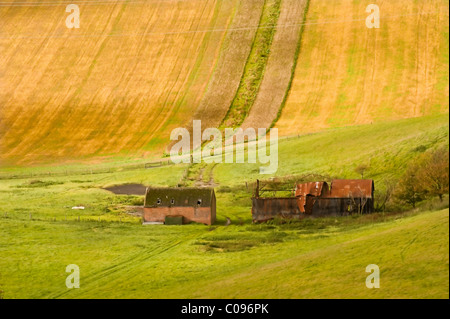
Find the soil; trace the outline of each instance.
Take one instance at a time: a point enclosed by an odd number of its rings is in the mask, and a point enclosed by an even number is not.
[[[105,188],[104,189],[118,195],[145,195],[146,190],[146,186],[145,186],[141,184],[125,184],[121,185],[117,185]]]

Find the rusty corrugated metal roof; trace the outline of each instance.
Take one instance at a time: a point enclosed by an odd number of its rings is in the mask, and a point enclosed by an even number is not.
[[[311,210],[315,201],[315,198],[325,196],[328,194],[328,184],[325,182],[310,182],[308,183],[298,184],[296,187],[295,196],[297,197],[299,209],[302,214]]]
[[[322,194],[322,190],[324,189],[326,193],[328,190],[328,184],[325,182],[307,182],[309,183],[297,184],[295,194],[296,197],[303,196],[311,195],[314,196],[321,196]]]
[[[374,189],[374,184],[373,180],[359,180],[341,179],[337,179],[332,181],[331,185],[331,189],[327,197],[332,198],[340,198],[361,197],[363,196],[367,198],[372,198]]]

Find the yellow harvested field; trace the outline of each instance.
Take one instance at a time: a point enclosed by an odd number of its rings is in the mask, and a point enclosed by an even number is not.
[[[238,103],[234,111],[243,127],[268,128],[275,122],[280,135],[307,133],[330,128],[448,112],[449,84],[449,3],[445,0],[426,0],[370,1],[379,5],[381,12],[381,29],[366,28],[366,0],[282,0],[273,8],[264,0],[129,0],[77,1],[81,14],[80,29],[67,29],[66,24],[68,1],[21,0],[0,3],[0,45],[2,56],[0,63],[0,162],[2,166],[68,162],[74,160],[100,161],[107,157],[136,158],[156,158],[169,151],[171,130],[178,127],[191,127],[193,118],[202,120],[202,127],[219,127],[226,118],[238,94],[245,103],[245,109]],[[257,28],[272,28],[277,29],[268,35]],[[273,25],[264,25],[264,21],[278,21]]]
[[[65,5],[48,5],[30,6],[40,1],[32,0],[28,5],[0,6],[0,45],[2,49],[2,58],[0,62],[0,97],[2,126],[0,131],[1,159],[5,163],[32,163],[53,159],[63,160],[93,155],[126,155],[128,151],[141,150],[140,156],[148,151],[161,153],[170,136],[171,130],[190,121],[214,69],[225,34],[234,13],[234,2],[227,0],[151,1],[117,1],[98,4],[79,2],[81,22],[79,29],[68,29],[65,24],[66,16]]]
[[[281,135],[285,135],[317,131],[328,128],[448,112],[449,86],[448,60],[449,42],[449,2],[445,0],[428,0],[370,1],[380,7],[381,25],[379,29],[367,29],[365,20],[369,15],[365,10],[369,2],[357,0],[330,1],[326,0],[311,0],[309,8],[294,79],[286,104],[276,125],[279,129]]]

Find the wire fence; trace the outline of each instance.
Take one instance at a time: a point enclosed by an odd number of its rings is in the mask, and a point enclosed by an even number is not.
[[[102,174],[125,171],[136,170],[148,169],[172,165],[175,165],[169,160],[161,160],[159,161],[143,163],[123,165],[106,168],[91,168],[75,169],[71,169],[56,171],[37,172],[21,173],[0,173],[0,180],[21,179],[35,178],[44,177],[55,177],[68,176],[85,175]]]
[[[93,168],[71,169],[52,171],[50,170],[38,172],[20,173],[14,173],[0,172],[0,180],[22,179],[26,179],[44,177],[54,177],[71,176],[84,175],[103,174],[126,171],[148,169],[161,167],[175,165],[170,159],[161,159],[143,163],[118,165],[113,167],[105,168]],[[278,141],[283,140],[290,140],[297,139],[316,134],[314,133],[303,133],[305,134],[300,134],[278,137]],[[186,179],[189,167],[188,169],[187,167],[184,173],[180,180],[180,184]],[[258,139],[251,139],[244,142],[247,145],[258,141]],[[191,156],[191,164],[192,162],[192,153]]]

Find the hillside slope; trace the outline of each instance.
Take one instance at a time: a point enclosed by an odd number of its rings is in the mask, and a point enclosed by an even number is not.
[[[212,298],[439,298],[448,298],[448,209],[434,212],[380,213],[361,216],[306,219],[300,222],[259,224],[251,223],[251,198],[253,190],[246,183],[261,177],[257,164],[219,164],[211,167],[217,187],[217,221],[213,227],[193,224],[182,226],[142,226],[140,217],[128,214],[126,206],[139,204],[139,198],[111,194],[104,187],[129,183],[140,183],[150,186],[176,186],[182,180],[189,165],[185,164],[127,170],[122,167],[102,167],[105,163],[86,166],[95,171],[63,172],[50,175],[48,167],[15,168],[17,173],[29,175],[18,178],[1,179],[0,187],[0,296],[7,298]],[[436,115],[336,129],[280,140],[278,177],[296,174],[325,174],[348,178],[359,178],[353,168],[362,163],[370,164],[364,177],[375,179],[376,200],[385,180],[400,177],[408,165],[424,152],[448,146],[449,137],[448,115]],[[64,268],[73,262],[81,268],[81,289],[66,289]],[[376,263],[381,269],[381,288],[369,290],[365,286],[365,266]],[[448,195],[442,203],[423,202],[419,209],[424,210],[448,207]],[[224,226],[226,217],[231,217],[232,225]],[[80,205],[85,206],[84,210],[70,209]]]
[[[40,2],[35,0],[19,5],[0,5],[2,59],[0,63],[2,89],[0,93],[2,125],[0,133],[1,157],[6,162],[30,163],[47,159],[61,159],[91,155],[115,154],[132,150],[151,150],[159,145],[161,139],[168,140],[172,129],[185,123],[198,103],[210,77],[227,29],[232,21],[237,1],[220,0],[164,1],[139,1],[79,2],[81,14],[81,29],[67,29],[65,25],[65,5],[32,5]]]
[[[217,220],[219,225],[224,224],[226,215],[233,220],[251,221],[251,196],[254,189],[250,186],[258,179],[280,178],[292,176],[319,175],[321,179],[334,178],[361,178],[354,168],[365,163],[368,167],[364,173],[365,178],[373,179],[375,183],[376,197],[386,189],[386,181],[395,182],[404,174],[407,167],[425,152],[429,152],[436,148],[449,148],[449,126],[448,115],[431,116],[329,130],[324,132],[280,140],[278,159],[279,163],[277,172],[272,175],[259,175],[259,167],[268,165],[259,163],[251,164],[210,164],[205,168],[204,163],[191,165],[165,165],[147,170],[144,165],[136,165],[124,162],[102,162],[88,165],[84,164],[30,167],[21,167],[0,170],[0,207],[2,212],[7,212],[8,216],[27,217],[29,212],[33,214],[33,218],[67,216],[72,217],[77,215],[80,211],[67,209],[72,206],[83,205],[90,208],[83,211],[83,216],[96,219],[100,216],[118,218],[113,212],[105,211],[105,207],[116,201],[103,188],[115,185],[138,183],[149,186],[167,186],[174,187],[185,182],[193,186],[199,179],[208,182],[211,176],[216,184],[217,198]]]
[[[449,2],[444,0],[402,1],[371,1],[380,7],[380,29],[368,29],[365,24],[365,19],[369,14],[365,12],[367,1],[333,1],[332,6],[328,0],[312,0],[309,7],[299,55],[291,89],[280,118],[276,125],[282,134],[317,131],[328,128],[448,112],[449,106],[449,55]]]
[[[66,163],[73,159],[93,161],[107,156],[138,158],[159,157],[168,148],[170,133],[176,127],[190,127],[193,119],[201,119],[203,128],[224,126],[267,127],[276,123],[281,135],[320,131],[329,128],[448,112],[449,83],[448,62],[449,4],[444,0],[404,0],[392,2],[379,1],[382,19],[380,29],[366,29],[366,2],[345,0],[331,3],[325,0],[189,0],[148,1],[118,0],[95,2],[78,1],[82,13],[81,28],[69,30],[65,26],[67,1],[58,1],[50,5],[46,1],[29,0],[0,4],[0,45],[2,52],[0,63],[0,162],[2,166],[47,163]]]
[[[367,216],[367,218],[314,221],[281,226],[242,225],[220,226],[212,229],[197,225],[177,226],[143,226],[131,223],[61,222],[32,221],[7,219],[0,224],[2,233],[0,251],[0,289],[5,299],[20,298],[318,298],[449,298],[448,248],[449,214],[447,209],[415,215],[395,216],[384,219],[380,216]],[[67,289],[65,267],[73,262],[81,269],[80,289]],[[368,289],[364,283],[368,275],[365,271],[368,264],[377,264],[380,269],[380,289]]]
[[[342,232],[342,227],[335,232],[329,231],[317,236],[315,240],[308,239],[307,235],[295,245],[289,247],[276,246],[280,254],[290,248],[294,253],[278,261],[269,261],[271,254],[269,250],[264,253],[268,261],[253,267],[229,273],[225,276],[208,281],[204,279],[195,291],[190,293],[193,298],[298,298],[302,299],[315,298],[343,298],[347,299],[360,298],[449,298],[448,253],[449,244],[448,237],[449,215],[448,210],[428,213],[403,220],[398,220],[385,225],[375,224],[354,232]],[[366,289],[365,280],[368,275],[365,271],[366,265],[375,264],[380,268],[380,289]],[[189,292],[183,286],[167,293],[174,297],[179,297]]]

